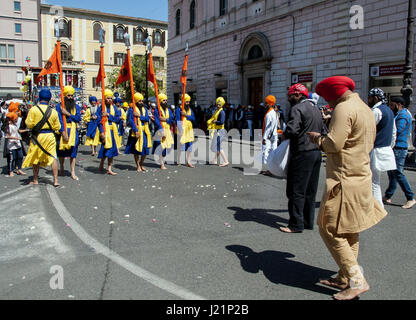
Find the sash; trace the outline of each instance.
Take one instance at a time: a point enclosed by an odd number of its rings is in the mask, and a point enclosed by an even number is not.
[[[114,136],[116,143],[117,148],[121,148],[121,142],[119,137],[118,130],[116,123],[114,122],[110,125],[107,117],[107,121],[105,123],[105,132],[109,134],[105,134],[105,141],[104,148],[107,149],[111,149],[113,146],[112,140],[112,136],[110,130],[113,131]],[[114,116],[115,115],[115,111],[113,105],[110,105],[110,114]],[[106,107],[107,109],[108,111],[108,107]]]
[[[169,149],[174,144],[174,140],[171,133],[170,129],[170,125],[166,122],[161,122],[161,126],[162,125],[165,137],[164,140],[162,137],[161,142],[161,144],[163,149]],[[163,108],[160,108],[161,116],[167,120],[169,119],[170,115],[169,111],[170,110],[166,109],[166,116],[164,111]],[[161,135],[161,133],[157,133],[160,135]]]
[[[59,150],[67,150],[75,146],[76,137],[77,127],[76,123],[72,122],[68,122],[67,125],[67,130],[70,129],[69,138],[67,143],[66,144],[63,140],[63,136],[61,135],[59,147]],[[71,114],[74,115],[76,114],[76,105],[72,111],[71,109]]]
[[[224,129],[224,124],[220,125],[217,125],[216,122],[220,113],[223,109],[224,108],[219,108],[214,114],[207,122],[207,129],[210,130],[210,134],[211,138],[212,138],[214,134],[214,130]]]
[[[193,142],[194,140],[194,135],[192,122],[190,121],[185,117],[184,116],[184,120],[182,122],[182,137],[181,135],[180,142],[181,144],[185,144],[189,142]],[[188,117],[189,116],[192,115],[192,112],[190,108],[186,113]]]
[[[33,143],[38,146],[41,150],[43,152],[49,156],[54,157],[52,158],[57,159],[57,157],[51,154],[46,150],[42,146],[37,139],[37,137],[41,131],[45,123],[47,123],[51,131],[52,127],[48,120],[49,120],[50,116],[52,112],[52,107],[48,106],[45,113],[42,110],[38,105],[37,107],[42,114],[43,116],[41,120],[30,130],[29,136]]]
[[[150,148],[152,147],[152,139],[151,134],[149,128],[148,122],[144,122],[144,125],[140,125],[141,128],[141,133],[135,145],[135,149],[139,152],[142,152],[143,149],[144,135],[143,133],[146,133],[147,139],[147,147]],[[141,112],[141,114],[139,108],[137,108],[137,112],[140,114],[144,116],[146,113],[146,112],[143,106]],[[141,121],[139,117],[137,122],[141,124]],[[138,128],[139,129],[140,131],[140,128]]]

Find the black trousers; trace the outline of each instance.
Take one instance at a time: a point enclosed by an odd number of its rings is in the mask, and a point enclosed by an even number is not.
[[[321,151],[317,150],[299,152],[291,155],[288,169],[287,180],[286,194],[288,198],[289,223],[289,227],[297,231],[301,231],[304,229],[313,229],[315,213],[315,199],[318,187],[321,162],[322,158]]]

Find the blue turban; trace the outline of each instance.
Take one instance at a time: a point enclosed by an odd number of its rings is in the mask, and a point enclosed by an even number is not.
[[[98,102],[96,97],[94,96],[90,96],[89,98],[89,102],[92,103],[93,101]]]
[[[120,103],[121,104],[122,103],[122,99],[118,97],[117,97],[112,101],[115,103]]]
[[[52,95],[49,89],[42,89],[39,94],[39,101],[45,101],[49,102],[51,100],[52,96]]]

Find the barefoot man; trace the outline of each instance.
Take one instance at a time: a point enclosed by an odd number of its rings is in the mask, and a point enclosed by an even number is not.
[[[27,128],[31,130],[31,140],[28,153],[22,166],[23,168],[33,166],[33,181],[30,183],[37,185],[40,167],[45,167],[51,165],[53,174],[53,184],[56,188],[59,186],[58,179],[58,167],[56,157],[56,142],[54,132],[58,133],[61,127],[57,111],[48,106],[52,96],[50,91],[46,89],[42,89],[39,94],[39,105],[30,109],[26,121],[25,121]],[[67,135],[63,132],[65,140],[67,140]]]
[[[81,108],[75,102],[74,98],[74,94],[75,90],[72,86],[64,86],[64,96],[65,108],[63,109],[59,103],[56,107],[56,111],[58,112],[60,123],[61,121],[61,127],[60,131],[63,132],[64,130],[63,115],[67,116],[66,117],[68,142],[66,144],[62,135],[57,148],[57,154],[59,159],[60,165],[60,170],[59,175],[62,176],[64,175],[64,164],[65,158],[70,157],[71,178],[75,180],[80,180],[75,174],[75,166],[77,154],[79,143],[79,136],[77,128],[77,124],[81,121]]]
[[[108,163],[107,174],[112,175],[118,174],[112,171],[113,160],[119,153],[120,141],[118,133],[118,129],[117,125],[120,121],[121,114],[119,110],[113,105],[113,92],[107,88],[105,91],[105,100],[104,102],[106,106],[104,112],[102,112],[102,106],[99,107],[97,113],[97,119],[99,123],[100,137],[102,144],[101,148],[98,155],[98,158],[101,159],[99,169],[101,172],[105,172],[104,165],[105,159],[108,158]],[[101,123],[102,117],[106,117],[106,121],[104,125]]]
[[[180,166],[181,151],[186,151],[186,166],[191,168],[195,167],[191,164],[192,146],[194,139],[193,126],[192,121],[195,121],[195,117],[193,112],[190,106],[191,98],[188,94],[185,94],[185,111],[182,111],[179,107],[175,109],[176,114],[177,128],[179,141],[177,153],[177,165]],[[183,121],[181,120],[183,116]]]
[[[137,172],[147,172],[147,169],[144,168],[144,163],[146,156],[150,154],[150,149],[152,146],[152,137],[149,128],[149,124],[150,120],[149,115],[147,109],[144,105],[143,101],[144,97],[141,93],[136,92],[134,95],[134,98],[136,102],[136,113],[133,108],[133,107],[128,110],[127,115],[127,122],[129,127],[131,128],[125,150],[125,154],[133,154],[136,164],[137,168]]]
[[[326,169],[326,185],[321,204],[317,221],[322,239],[339,267],[338,275],[334,278],[322,280],[320,283],[343,290],[333,296],[338,300],[350,300],[369,290],[369,286],[358,263],[359,239],[359,233],[373,226],[385,217],[387,213],[378,201],[373,197],[372,188],[372,179],[369,154],[373,148],[376,135],[376,124],[372,111],[360,98],[358,94],[353,92],[355,85],[354,81],[347,77],[341,76],[334,76],[321,81],[316,87],[316,92],[326,100],[334,111],[327,136],[323,136],[319,133],[313,132],[308,133],[310,140],[315,143],[327,154]]]

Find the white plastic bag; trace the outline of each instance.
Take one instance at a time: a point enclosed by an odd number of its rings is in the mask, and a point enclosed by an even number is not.
[[[290,139],[285,139],[275,150],[271,151],[267,160],[267,167],[270,172],[275,176],[283,178],[286,178],[288,169],[290,150]]]

